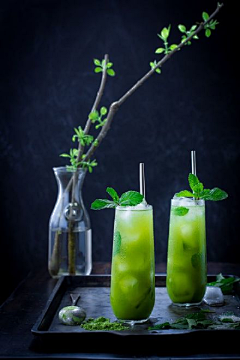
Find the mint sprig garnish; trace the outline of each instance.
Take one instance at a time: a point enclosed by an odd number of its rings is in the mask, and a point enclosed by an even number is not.
[[[96,199],[91,205],[91,209],[95,210],[99,210],[109,208],[115,208],[118,206],[124,206],[122,207],[131,206],[135,206],[139,204],[143,201],[143,195],[136,191],[130,191],[124,192],[120,198],[116,191],[112,187],[108,187],[105,191],[111,196],[112,200],[104,199]]]
[[[233,284],[240,281],[240,278],[231,276],[227,277],[227,278],[222,275],[222,273],[219,273],[216,277],[216,281],[211,282],[206,285],[209,286],[213,286],[220,287],[224,295],[225,294],[231,294],[233,290]]]
[[[204,189],[204,185],[199,180],[197,176],[191,173],[190,173],[188,177],[188,179],[189,185],[192,191],[186,190],[181,191],[175,194],[178,197],[192,197],[196,199],[201,199],[205,200],[218,201],[226,199],[229,195],[224,191],[216,187],[210,190],[211,189]]]

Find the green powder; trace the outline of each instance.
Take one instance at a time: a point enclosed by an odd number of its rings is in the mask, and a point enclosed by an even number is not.
[[[114,330],[117,331],[126,330],[130,328],[118,322],[111,322],[110,319],[103,317],[99,317],[95,319],[91,318],[90,318],[82,323],[81,326],[83,328],[86,330],[95,331],[99,330],[104,331]]]

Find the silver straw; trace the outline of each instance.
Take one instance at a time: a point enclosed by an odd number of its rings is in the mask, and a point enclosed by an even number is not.
[[[192,175],[193,173],[196,177],[196,151],[191,151],[191,159],[192,171]]]
[[[140,192],[144,197],[145,200],[145,180],[144,167],[144,163],[140,163],[139,166],[139,172],[140,188]]]

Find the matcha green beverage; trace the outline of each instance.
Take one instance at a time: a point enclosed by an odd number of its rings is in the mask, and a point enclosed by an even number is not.
[[[112,261],[111,278],[111,291],[110,298],[112,309],[116,317],[120,320],[135,322],[143,322],[148,319],[152,311],[155,300],[155,271],[154,248],[153,219],[153,213],[152,206],[143,204],[135,206],[128,206],[126,207],[118,206],[115,211],[114,235]]]
[[[195,151],[191,151],[192,167],[192,173],[189,174],[188,179],[189,185],[191,190],[184,190],[177,193],[171,201],[171,206],[169,228],[167,263],[167,276],[166,283],[168,294],[174,305],[183,306],[193,306],[200,305],[204,297],[207,283],[207,266],[206,243],[205,208],[205,200],[216,201],[226,199],[228,196],[226,192],[216,187],[212,189],[205,189],[203,185],[196,175],[196,156]]]
[[[92,203],[91,208],[95,210],[114,208],[115,214],[112,255],[110,301],[113,312],[117,319],[131,324],[140,323],[147,321],[153,309],[155,301],[155,267],[154,244],[153,219],[153,210],[151,205],[148,205],[145,199],[145,189],[144,164],[140,162],[139,172],[140,188],[140,192],[130,190],[120,196],[111,186],[106,189],[112,200],[104,199],[97,199]]]
[[[171,206],[169,230],[167,268],[167,290],[170,298],[174,304],[182,306],[191,306],[200,304],[205,293],[207,278],[206,242],[205,219],[205,201],[185,198],[174,198],[171,202]]]

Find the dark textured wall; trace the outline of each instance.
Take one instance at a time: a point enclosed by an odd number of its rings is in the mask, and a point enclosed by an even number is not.
[[[162,44],[156,34],[165,26],[172,25],[171,42],[179,42],[180,36],[176,26],[183,23],[188,27],[201,20],[202,11],[212,12],[216,6],[216,1],[204,1],[149,0],[143,1],[129,0],[87,1],[75,0],[55,0],[1,1],[0,62],[1,79],[0,134],[1,181],[1,278],[9,281],[1,295],[2,299],[7,296],[16,284],[32,269],[47,267],[48,221],[56,200],[57,188],[52,168],[65,163],[58,155],[72,147],[71,139],[73,128],[79,125],[84,126],[88,114],[92,106],[101,76],[94,73],[93,58],[102,58],[108,53],[116,71],[116,77],[108,79],[101,105],[108,106],[124,94],[149,68],[149,61],[161,58],[153,52]],[[132,189],[138,190],[138,162],[145,162],[147,199],[154,207],[156,262],[166,261],[170,200],[174,193],[187,187],[187,177],[190,170],[190,150],[197,150],[197,174],[207,187],[219,186],[229,193],[229,199],[218,203],[207,203],[206,209],[208,256],[209,261],[239,262],[239,125],[239,59],[235,51],[238,44],[237,11],[232,2],[227,2],[218,17],[220,24],[208,40],[201,32],[200,39],[178,53],[164,65],[161,75],[155,74],[133,95],[124,103],[115,117],[111,129],[96,153],[96,158],[99,164],[86,178],[83,190],[84,203],[88,209],[95,198],[104,197],[106,186],[113,186],[119,193]],[[89,210],[93,232],[93,261],[111,261],[111,254],[114,210],[94,212]]]

